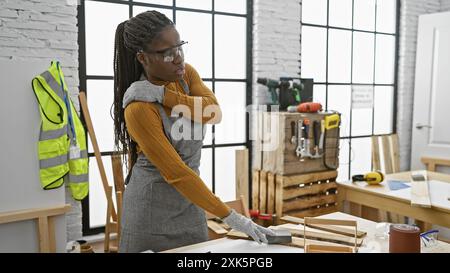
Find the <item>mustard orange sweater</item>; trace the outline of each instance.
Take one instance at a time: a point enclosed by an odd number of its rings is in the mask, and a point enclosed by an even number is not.
[[[175,187],[182,195],[193,203],[207,211],[221,218],[227,216],[230,212],[230,208],[209,190],[205,184],[197,174],[185,164],[165,135],[161,117],[156,104],[144,102],[133,102],[126,107],[125,112],[125,118],[128,131],[133,140],[138,144],[138,151],[142,151],[148,159],[160,172],[165,181]],[[186,72],[183,77],[190,90],[190,95],[185,94],[180,83],[176,82],[162,82],[152,81],[153,84],[161,85],[165,85],[165,93],[163,101],[164,109],[169,116],[172,107],[182,104],[188,106],[193,116],[188,117],[198,122],[207,123],[212,121],[217,122],[221,120],[221,115],[220,110],[216,118],[197,116],[194,115],[194,99],[201,99],[203,108],[209,105],[219,105],[213,93],[203,82],[194,68],[186,63]]]

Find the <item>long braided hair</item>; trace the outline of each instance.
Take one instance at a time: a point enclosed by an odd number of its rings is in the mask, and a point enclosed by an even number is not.
[[[129,136],[125,122],[124,111],[122,106],[123,98],[125,92],[132,83],[138,80],[143,72],[143,68],[136,57],[136,53],[142,50],[146,50],[146,46],[154,40],[165,27],[174,25],[174,23],[162,13],[155,11],[146,11],[124,22],[120,23],[117,27],[115,35],[114,60],[114,101],[113,106],[114,116],[115,146],[117,151],[122,151],[124,159],[126,155],[129,159],[124,161],[130,171],[137,159],[137,145]]]

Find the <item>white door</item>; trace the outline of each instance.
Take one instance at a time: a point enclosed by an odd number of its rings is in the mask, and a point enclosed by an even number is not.
[[[425,167],[420,161],[421,156],[426,156],[450,159],[450,12],[447,12],[420,16],[419,21],[415,84],[413,122],[413,127],[411,165],[412,170],[424,169]]]

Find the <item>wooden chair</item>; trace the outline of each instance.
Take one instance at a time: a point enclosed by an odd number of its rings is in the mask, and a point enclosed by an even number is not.
[[[400,171],[399,146],[398,134],[391,134],[393,135],[375,136],[372,137],[372,171],[380,171],[386,174],[396,173]],[[406,219],[398,214],[383,211],[365,206],[356,207],[356,210],[360,210],[359,213],[361,217],[375,221],[381,221],[397,223],[404,223]],[[352,210],[355,211],[355,207],[354,203],[353,206]]]
[[[213,220],[217,217],[216,216],[208,212],[206,212],[206,217],[208,225],[208,232],[209,240],[211,240],[221,238],[225,236],[227,232],[227,230],[221,225]],[[250,218],[249,210],[248,209],[245,200],[245,198],[242,194],[239,199],[232,201],[226,202],[226,204],[237,212],[249,218]]]
[[[436,172],[436,167],[439,166],[446,166],[450,167],[450,159],[437,158],[427,157],[422,157],[421,160],[422,163],[425,164],[428,171]]]

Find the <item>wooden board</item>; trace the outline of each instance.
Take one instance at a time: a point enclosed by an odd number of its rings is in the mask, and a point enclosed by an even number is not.
[[[283,212],[289,212],[287,211],[306,209],[315,207],[321,205],[329,204],[333,204],[337,202],[337,195],[333,194],[329,194],[331,195],[320,195],[310,196],[302,198],[298,198],[290,201],[284,201],[283,204]]]
[[[223,228],[220,224],[212,220],[207,220],[207,222],[208,228],[215,232],[215,233],[220,235],[225,234],[229,233],[228,232],[227,230]]]
[[[259,185],[260,171],[258,170],[253,170],[252,175],[252,209],[254,210],[258,210],[259,208],[259,193],[260,183]]]
[[[266,213],[267,205],[267,172],[265,171],[260,171],[260,175],[259,186],[260,184],[259,193],[259,207],[260,213]]]
[[[235,153],[236,159],[235,163],[236,177],[236,199],[240,199],[242,195],[245,203],[248,207],[249,202],[248,197],[249,199],[249,178],[248,180],[249,174],[249,158],[248,149],[243,150],[236,150]]]
[[[347,236],[353,237],[355,233],[353,229],[343,227],[326,225],[307,225],[309,226],[316,229],[330,232]],[[304,225],[304,219],[287,215],[281,218],[281,220],[289,223],[298,224]],[[359,238],[363,237],[367,235],[367,232],[359,230],[357,232],[357,237]]]
[[[233,239],[240,239],[253,240],[253,239],[244,233],[234,230],[232,230],[227,233],[227,237]],[[300,248],[304,248],[304,242],[303,238],[301,238],[293,236],[292,238],[292,242],[290,243],[284,243],[281,245],[285,245]],[[308,239],[307,242],[309,244],[321,245],[326,246],[343,246],[343,245],[335,243],[323,241],[313,240]]]
[[[312,239],[322,241],[326,241],[341,244],[352,246],[355,244],[355,238],[350,237],[338,234],[335,234],[319,230],[314,228],[308,227],[305,228],[305,233],[302,225],[285,224],[277,226],[270,228],[279,229],[286,229],[290,231],[292,235],[298,237],[303,237],[304,233],[307,239]],[[356,238],[356,242],[359,247],[362,244],[363,240],[362,238]]]
[[[284,191],[283,196],[284,200],[286,200],[306,195],[319,194],[324,194],[329,191],[333,189],[337,189],[337,183],[335,182],[331,182],[327,183],[314,183],[305,185],[302,187],[295,187],[285,188]]]
[[[410,175],[418,174],[422,174],[425,178],[426,179],[423,181],[413,181],[411,178],[411,205],[413,206],[417,206],[422,207],[431,208],[431,202],[429,192],[428,183],[427,172],[425,171],[416,171],[418,172],[414,172]]]
[[[385,165],[385,171],[383,171],[387,174],[389,174],[393,173],[392,164],[392,160],[390,150],[389,136],[383,136],[382,139],[383,152]]]
[[[278,179],[282,181],[283,187],[287,187],[296,185],[309,183],[319,181],[334,180],[337,176],[337,171],[334,170],[330,171],[311,173],[298,175],[284,176],[276,176],[277,181]]]
[[[286,213],[289,214],[289,215],[302,218],[303,217],[314,217],[323,215],[336,212],[338,211],[338,207],[335,205],[330,205],[328,206],[322,206],[318,208],[311,208],[303,210],[297,211],[290,211]]]
[[[271,173],[267,173],[267,213],[272,215],[275,211],[275,175]]]

